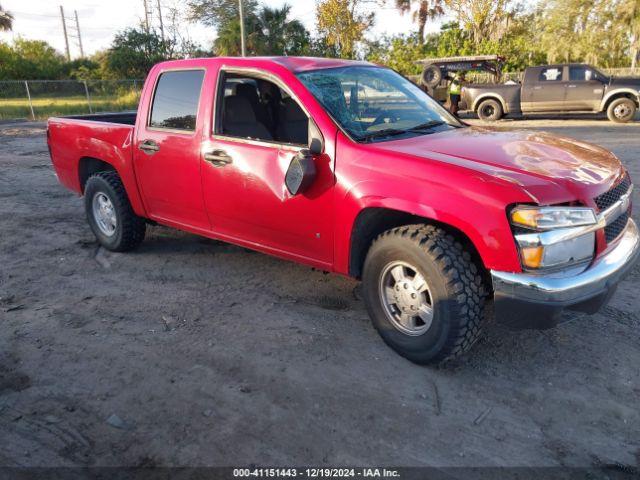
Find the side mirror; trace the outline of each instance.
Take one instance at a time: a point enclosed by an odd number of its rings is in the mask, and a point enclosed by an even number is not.
[[[316,171],[314,157],[310,149],[303,149],[292,159],[285,176],[285,184],[288,190],[291,195],[296,195],[305,191],[313,182],[316,176]]]

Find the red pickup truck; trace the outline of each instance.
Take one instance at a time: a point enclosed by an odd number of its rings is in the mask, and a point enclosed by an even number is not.
[[[83,196],[88,222],[99,242],[106,248],[119,252],[134,248],[144,239],[146,223],[153,222],[228,242],[362,280],[364,298],[371,320],[387,344],[416,363],[440,363],[465,351],[475,342],[491,312],[497,320],[516,327],[543,328],[555,325],[563,308],[593,312],[603,305],[639,256],[639,232],[630,215],[632,186],[629,175],[612,153],[591,144],[542,133],[497,131],[463,125],[415,85],[390,69],[362,62],[327,59],[285,57],[191,59],[157,64],[149,74],[136,112],[49,119],[48,144],[57,176],[63,185]]]

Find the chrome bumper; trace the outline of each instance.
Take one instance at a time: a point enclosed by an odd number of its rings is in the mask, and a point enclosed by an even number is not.
[[[624,231],[611,250],[593,262],[588,268],[581,272],[544,275],[491,271],[494,293],[494,310],[498,321],[515,327],[528,328],[546,328],[556,325],[558,314],[564,307],[594,313],[606,303],[615,290],[618,283],[634,265],[640,255],[640,234],[634,221],[630,218]]]

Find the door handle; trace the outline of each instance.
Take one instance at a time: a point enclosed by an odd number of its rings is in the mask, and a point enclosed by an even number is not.
[[[577,88],[577,85],[568,85],[568,88]]]
[[[146,153],[150,155],[158,151],[159,151],[160,147],[159,146],[155,141],[151,140],[144,140],[139,144],[138,148]]]
[[[221,150],[216,150],[209,152],[204,153],[204,160],[208,162],[217,167],[222,167],[228,164],[232,164],[232,159],[225,151]]]
[[[534,86],[533,88],[536,90],[541,90],[542,88],[542,86]]]

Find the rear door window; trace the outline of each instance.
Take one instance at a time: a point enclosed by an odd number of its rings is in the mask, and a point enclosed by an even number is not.
[[[205,72],[202,70],[167,71],[160,75],[156,87],[152,105],[149,126],[155,128],[178,130],[189,132],[195,131],[197,114],[201,89]]]

